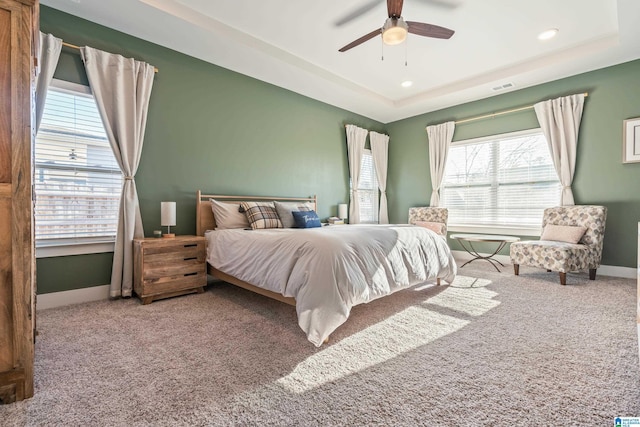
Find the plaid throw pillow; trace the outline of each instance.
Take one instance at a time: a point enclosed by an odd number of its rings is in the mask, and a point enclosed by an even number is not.
[[[255,229],[283,228],[283,225],[279,217],[275,208],[272,203],[258,202],[242,202],[240,206],[244,212],[253,230]]]

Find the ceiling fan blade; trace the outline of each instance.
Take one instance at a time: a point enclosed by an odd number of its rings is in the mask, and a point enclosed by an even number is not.
[[[381,34],[381,29],[377,29],[363,36],[358,39],[339,49],[339,52],[344,52],[365,42],[376,36]]]
[[[401,15],[403,4],[403,0],[387,0],[388,17],[400,17]]]
[[[338,27],[343,25],[349,22],[370,11],[376,7],[381,4],[380,0],[372,0],[367,3],[355,9],[335,22],[334,25]]]
[[[423,3],[430,4],[428,5],[439,7],[446,9],[455,9],[461,5],[461,0],[418,0]]]
[[[443,39],[450,39],[456,31],[443,27],[425,23],[411,21],[407,21],[408,28],[408,32],[422,36]]]

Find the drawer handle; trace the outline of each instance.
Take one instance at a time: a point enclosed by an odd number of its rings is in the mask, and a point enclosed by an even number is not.
[[[185,244],[184,247],[187,248],[191,247],[195,247],[198,245],[196,244]]]
[[[199,274],[196,272],[192,272],[194,273],[188,273],[184,274],[185,278],[187,276],[193,276]]]
[[[192,260],[197,260],[197,257],[190,257],[182,259],[185,261]]]

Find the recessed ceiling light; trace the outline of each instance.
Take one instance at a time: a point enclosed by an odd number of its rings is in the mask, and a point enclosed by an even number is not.
[[[541,40],[548,40],[556,36],[559,31],[557,28],[553,28],[542,32],[538,35],[538,39]]]
[[[401,85],[402,87],[407,88],[412,86],[413,82],[408,80],[401,83]]]

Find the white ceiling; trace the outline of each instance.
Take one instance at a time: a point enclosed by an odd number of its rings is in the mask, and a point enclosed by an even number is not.
[[[40,0],[43,4],[241,73],[385,123],[635,59],[640,58],[640,0],[405,0],[402,14],[405,20],[424,22],[453,29],[456,33],[448,41],[409,34],[406,44],[383,47],[379,36],[344,53],[337,52],[342,46],[382,26],[387,16],[385,0],[357,18],[338,26],[336,22],[373,0]],[[550,28],[561,30],[554,39],[544,42],[537,40],[537,33]],[[514,83],[514,88],[495,92],[492,88],[507,83]],[[415,82],[409,89],[399,86],[405,79]]]

